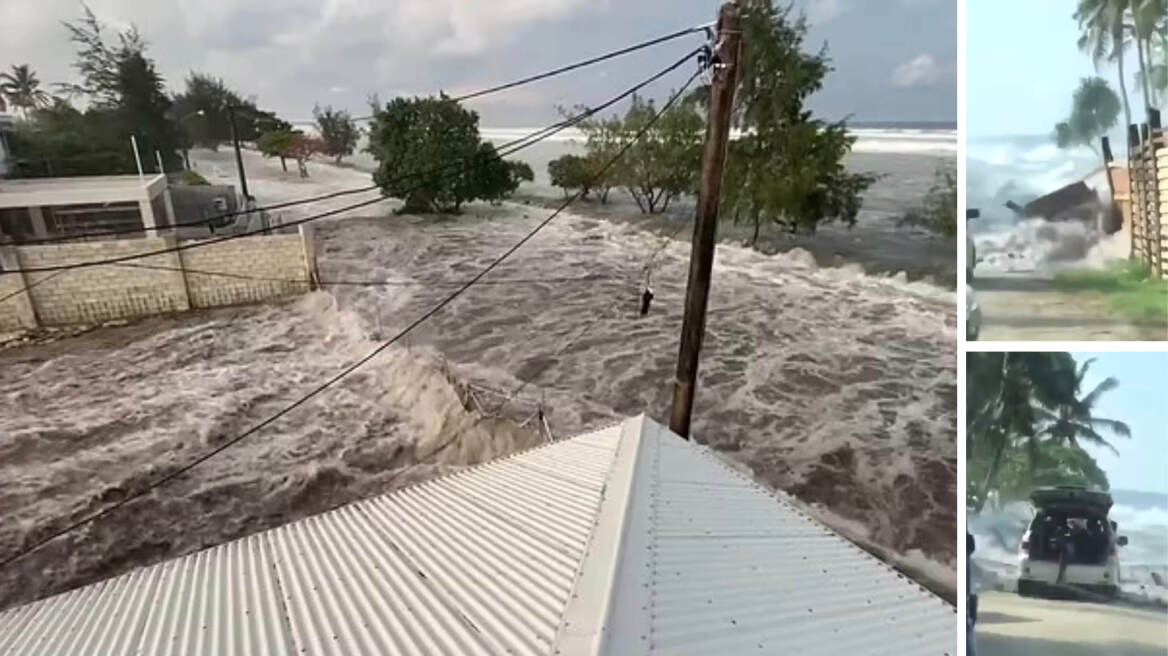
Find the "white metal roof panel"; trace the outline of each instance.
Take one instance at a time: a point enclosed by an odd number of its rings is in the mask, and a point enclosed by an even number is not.
[[[417,486],[348,506],[129,574],[0,613],[0,654],[7,656],[160,656],[270,654],[276,655],[441,654],[548,654],[603,498],[605,484],[619,440],[620,425],[536,449]]]
[[[631,654],[843,653],[954,654],[958,627],[954,609],[769,492],[724,466],[712,452],[681,440],[642,416],[612,427],[329,512],[0,614],[0,653],[18,655],[123,655],[260,654],[326,656],[345,654]]]
[[[728,467],[706,449],[680,439],[646,420],[637,459],[637,476],[624,513],[627,524],[613,585],[612,606],[604,616],[600,653],[723,654],[759,653],[826,654],[856,653],[937,656],[956,653],[958,625],[953,607],[769,492]]]

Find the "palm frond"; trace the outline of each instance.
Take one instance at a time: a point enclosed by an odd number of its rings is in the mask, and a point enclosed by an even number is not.
[[[1101,418],[1090,418],[1090,422],[1092,426],[1104,429],[1119,437],[1130,438],[1132,434],[1129,426],[1124,422],[1116,420]]]
[[[1083,398],[1080,403],[1088,410],[1092,409],[1101,395],[1119,387],[1119,381],[1112,377],[1108,377],[1097,385],[1094,389]]]

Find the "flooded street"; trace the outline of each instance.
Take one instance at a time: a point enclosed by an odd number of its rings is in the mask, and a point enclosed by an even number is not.
[[[542,407],[554,437],[564,437],[642,412],[660,421],[667,418],[690,249],[631,224],[589,218],[584,205],[561,216],[484,280],[364,368],[279,421],[174,482],[0,572],[0,608],[302,517],[332,506],[538,444],[544,436],[524,422]],[[471,278],[548,214],[543,208],[475,205],[459,218],[426,219],[374,213],[319,222],[316,235],[321,280],[390,282],[379,286],[332,286],[288,303],[151,319],[50,344],[0,351],[0,512],[13,519],[0,528],[0,555],[117,499],[255,424],[369,352]],[[859,264],[823,269],[802,249],[769,256],[735,246],[718,247],[693,434],[766,484],[794,495],[834,528],[942,579],[954,576],[956,523],[956,294],[929,284],[863,273]],[[283,181],[279,164],[247,154],[261,204],[362,182],[364,173],[331,169],[314,189]],[[655,299],[647,317],[638,315],[647,264]],[[199,168],[214,181],[230,179],[231,169],[203,161]]]

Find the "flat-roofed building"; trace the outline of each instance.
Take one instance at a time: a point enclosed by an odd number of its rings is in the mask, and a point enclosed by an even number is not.
[[[142,228],[141,236],[152,236],[157,229],[174,225],[173,210],[166,193],[167,179],[162,173],[148,176],[126,175],[0,180],[0,243],[18,244],[57,238],[100,238],[100,233],[117,231],[123,239],[133,228]]]

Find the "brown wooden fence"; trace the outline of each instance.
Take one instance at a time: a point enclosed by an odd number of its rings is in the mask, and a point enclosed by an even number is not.
[[[1131,237],[1131,254],[1141,259],[1148,267],[1150,275],[1155,278],[1165,278],[1165,257],[1168,253],[1168,135],[1157,126],[1150,129],[1145,125],[1140,128],[1134,125],[1129,128],[1130,157],[1129,161]]]

